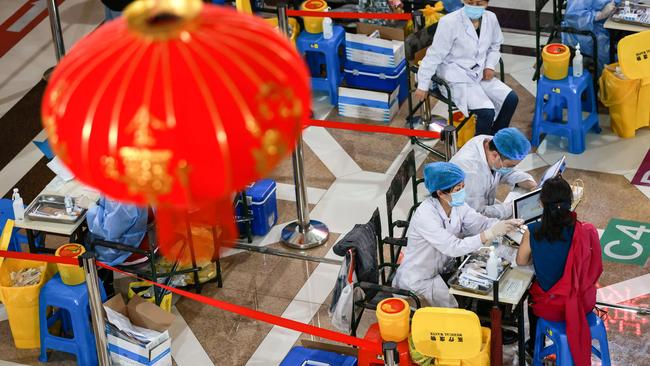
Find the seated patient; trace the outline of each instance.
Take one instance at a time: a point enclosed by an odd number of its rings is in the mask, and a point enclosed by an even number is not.
[[[454,270],[454,258],[474,252],[494,238],[502,235],[520,225],[521,221],[515,219],[504,221],[483,216],[465,204],[464,173],[459,167],[452,163],[432,163],[425,166],[424,171],[425,186],[431,195],[421,203],[412,217],[407,233],[408,240],[402,263],[398,268],[393,283],[394,287],[409,290],[426,300],[430,306],[457,307],[458,303],[449,291],[445,281]]]
[[[470,111],[476,115],[476,135],[493,135],[501,129],[508,127],[516,109],[519,99],[514,91],[495,76],[495,71],[501,58],[500,47],[504,40],[499,23],[495,14],[486,10],[489,0],[464,0],[464,6],[442,17],[437,26],[432,43],[420,65],[417,77],[417,89],[415,96],[417,100],[423,100],[429,91],[432,76],[436,75],[445,80],[450,86],[453,101],[461,112],[467,117]]]
[[[90,234],[87,239],[89,244],[95,240],[103,240],[122,244],[136,248],[140,247],[144,240],[147,233],[148,215],[148,210],[145,208],[119,202],[106,197],[101,197],[97,205],[91,205],[88,210],[86,217]],[[97,259],[110,265],[129,264],[137,264],[134,262],[142,262],[142,255],[137,258],[131,256],[132,253],[99,246],[94,248],[98,257]]]
[[[596,229],[592,224],[578,221],[575,214],[570,210],[573,198],[571,187],[562,177],[558,176],[545,182],[541,191],[540,200],[544,208],[541,222],[530,223],[517,253],[517,265],[533,264],[536,276],[530,291],[529,307],[530,333],[529,352],[535,341],[535,331],[538,317],[553,321],[566,321],[568,342],[576,366],[591,365],[591,340],[590,331],[585,315],[593,310],[596,300],[596,283],[603,270],[599,237]]]

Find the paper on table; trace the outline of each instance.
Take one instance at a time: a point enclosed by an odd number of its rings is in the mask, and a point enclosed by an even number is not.
[[[68,169],[58,157],[54,157],[47,165],[54,173],[66,182],[71,180],[74,178],[74,174]]]
[[[521,281],[511,279],[501,285],[500,283],[499,294],[500,298],[514,298],[522,290],[523,284]]]
[[[160,333],[156,331],[140,327],[133,325],[128,318],[116,311],[104,305],[109,324],[110,323],[129,336],[134,338],[147,344],[159,337]]]

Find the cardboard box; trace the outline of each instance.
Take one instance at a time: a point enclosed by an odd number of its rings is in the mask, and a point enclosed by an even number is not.
[[[175,316],[163,310],[159,307],[142,299],[138,296],[133,297],[126,305],[121,295],[116,295],[103,305],[129,318],[133,325],[161,332],[158,337],[145,346],[115,336],[111,334],[107,335],[111,360],[113,365],[143,366],[172,366],[171,347],[171,340],[168,330],[175,319]]]
[[[399,85],[392,93],[345,87],[339,87],[339,93],[338,108],[340,116],[372,120],[382,122],[389,123],[397,113],[399,105],[398,101]]]
[[[404,30],[399,28],[394,28],[363,23],[357,23],[357,34],[346,33],[346,56],[349,61],[357,62],[372,66],[385,67],[397,67],[405,59],[404,44]],[[380,34],[380,38],[373,38],[367,37],[377,29]]]

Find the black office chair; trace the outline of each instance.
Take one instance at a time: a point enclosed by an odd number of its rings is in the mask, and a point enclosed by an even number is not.
[[[392,287],[389,282],[382,280],[382,284],[366,282],[358,282],[354,287],[363,290],[364,295],[363,299],[354,302],[352,307],[351,330],[351,335],[356,336],[357,330],[365,309],[376,310],[378,304],[383,300],[397,295],[407,297],[413,300],[414,307],[411,308],[411,315],[419,308],[421,307],[421,303],[416,294],[410,291]],[[381,218],[378,208],[373,213],[369,223],[374,227],[377,249],[381,253],[383,248],[381,244],[382,240]],[[389,281],[392,281],[392,277],[397,269],[398,264],[378,263],[378,270],[381,278],[384,277],[386,269],[390,270]],[[355,255],[353,249],[351,255]]]

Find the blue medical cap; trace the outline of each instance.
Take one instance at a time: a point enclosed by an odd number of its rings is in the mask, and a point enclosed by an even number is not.
[[[438,190],[443,190],[451,188],[464,181],[465,175],[462,169],[453,163],[444,162],[428,163],[424,168],[424,175],[425,185],[428,191],[432,193]]]
[[[500,129],[494,136],[493,141],[499,153],[508,159],[513,160],[522,160],[527,156],[531,149],[531,145],[527,138],[516,128],[510,127],[511,128]]]

